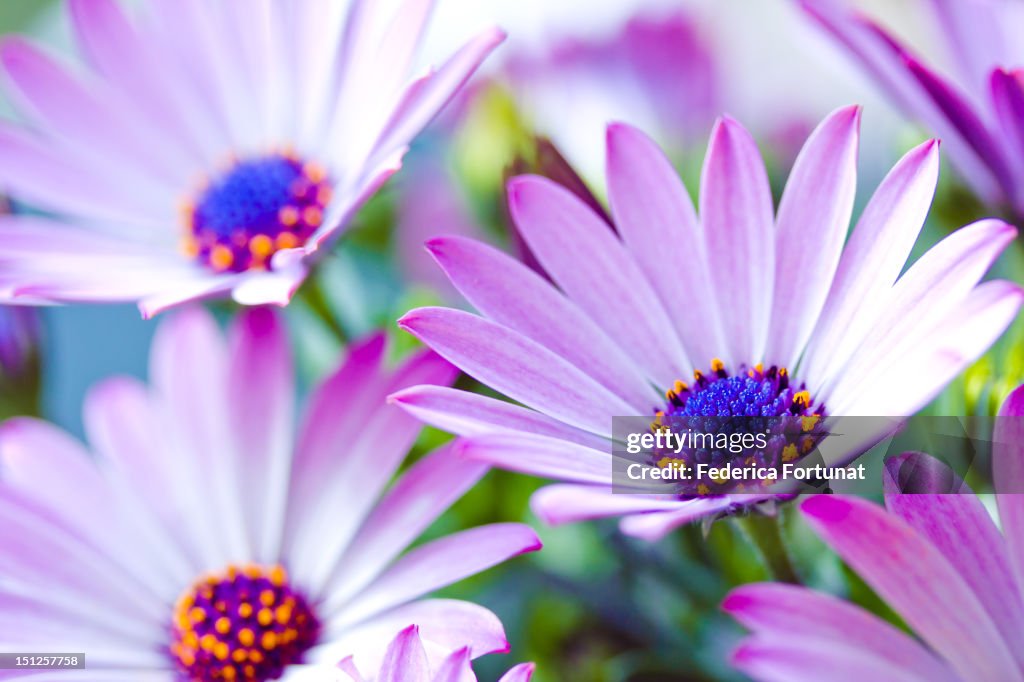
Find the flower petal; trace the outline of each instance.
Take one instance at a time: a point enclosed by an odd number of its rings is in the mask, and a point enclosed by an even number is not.
[[[902,672],[917,675],[923,680],[945,680],[951,682],[958,679],[946,665],[924,646],[900,630],[865,610],[835,597],[801,587],[779,584],[766,583],[742,586],[730,592],[722,604],[722,609],[764,640],[777,638],[792,641],[810,639],[826,649],[836,645],[857,649]]]
[[[713,516],[732,507],[735,502],[726,496],[693,499],[679,504],[678,510],[634,514],[624,517],[619,524],[620,529],[624,534],[652,542],[657,541],[678,527],[709,516]],[[755,496],[747,495],[741,497],[752,498]]]
[[[885,680],[889,682],[930,682],[933,678],[921,677],[911,672],[893,667],[890,662],[875,656],[869,651],[835,642],[809,638],[801,640],[786,640],[779,638],[752,637],[745,640],[732,655],[731,662],[733,666],[760,682],[861,682],[865,680]]]
[[[723,117],[714,126],[702,172],[699,203],[701,220],[707,241],[712,283],[714,287],[726,346],[720,354],[729,365],[749,364],[761,361],[765,351],[770,318],[774,277],[775,253],[773,203],[765,167],[754,140],[742,126],[731,118]]]
[[[445,446],[416,463],[401,477],[377,503],[348,548],[349,557],[332,577],[333,588],[328,587],[335,599],[349,597],[359,592],[446,510],[479,480],[487,472],[487,466],[458,456],[452,446]]]
[[[551,351],[524,336],[496,323],[465,312],[442,308],[421,308],[409,312],[399,320],[399,326],[410,332],[452,363],[484,384],[530,407],[570,424],[598,434],[610,433],[612,416],[627,416],[635,412],[633,408],[582,371]]]
[[[610,391],[618,395],[642,414],[662,397],[643,377],[641,370],[604,332],[593,320],[537,273],[494,248],[473,240],[455,237],[440,237],[428,242],[426,246],[456,287],[482,315],[539,343],[588,373]]]
[[[969,490],[944,494],[907,494],[892,490],[891,485],[885,496],[886,508],[913,528],[944,556],[968,586],[987,611],[1010,649],[1017,656],[1017,665],[1024,668],[1024,602],[1015,579],[1004,539],[981,501]]]
[[[687,502],[681,501],[677,498],[648,496],[633,494],[614,493],[611,487],[565,484],[543,486],[531,496],[530,505],[535,515],[548,525],[558,525],[614,516],[647,512],[666,511],[674,511],[687,506]]]
[[[345,554],[345,550],[400,465],[422,428],[422,424],[384,399],[389,393],[416,384],[450,383],[454,378],[454,368],[429,350],[414,355],[392,372],[378,363],[383,359],[377,352],[382,346],[372,338],[315,392],[306,416],[296,448],[289,494],[285,555],[291,559],[290,569],[298,582],[309,585],[319,598]]]
[[[466,648],[458,650],[445,659],[435,675],[433,682],[476,682],[476,677],[470,663],[470,651]]]
[[[844,365],[843,373],[821,391],[829,399],[835,414],[857,414],[848,411],[852,400],[861,386],[874,382],[892,367],[899,368],[920,353],[919,345],[958,307],[965,304],[965,300],[998,256],[1016,236],[1016,229],[1000,220],[988,219],[963,227],[941,241],[922,256],[897,282],[889,295],[882,312],[855,352]],[[885,412],[874,411],[866,414],[910,414],[910,412]],[[960,340],[972,346],[971,339],[961,333]],[[944,343],[943,338],[932,343]],[[984,295],[977,303],[984,303]]]
[[[774,296],[765,362],[774,365],[794,367],[819,317],[835,274],[850,223],[856,186],[857,149],[859,137],[860,107],[848,107],[834,112],[819,125],[808,139],[796,160],[780,202],[777,217],[775,279]]]
[[[532,676],[536,666],[532,663],[523,663],[512,668],[504,675],[500,678],[498,682],[529,682]]]
[[[613,457],[609,451],[598,450],[555,438],[521,433],[495,433],[463,439],[459,445],[461,454],[468,458],[485,462],[508,470],[561,480],[583,483],[607,484],[612,480],[613,468]]]
[[[449,535],[420,546],[405,555],[344,607],[342,623],[356,624],[416,598],[485,570],[520,554],[539,550],[542,544],[532,529],[522,524],[506,523],[481,526]],[[325,605],[325,612],[329,613],[342,606],[329,598]]]
[[[827,495],[816,495],[807,499],[801,507],[805,517],[815,531],[895,609],[923,640],[944,657],[964,679],[997,681],[1017,678],[1019,673],[1013,656],[984,607],[958,572],[934,546],[907,524],[879,507],[863,500]]]
[[[1024,427],[1024,387],[1018,387],[1007,397],[996,418],[993,437],[993,478],[997,494],[996,499],[1012,566],[1014,570],[1018,586],[1024,586]]]
[[[659,386],[670,386],[691,367],[670,320],[643,271],[605,222],[568,190],[541,176],[521,176],[511,180],[507,187],[509,209],[516,226],[541,264],[568,297],[578,305],[646,372],[648,378]]]
[[[698,362],[705,362],[719,355],[725,346],[719,323],[719,313],[708,267],[707,245],[690,197],[678,174],[664,154],[650,138],[637,129],[625,124],[611,124],[607,132],[607,175],[611,207],[616,226],[629,250],[649,278],[671,319],[689,357]]]
[[[844,250],[816,329],[801,363],[801,376],[815,396],[827,377],[844,365],[882,312],[884,299],[900,274],[927,216],[935,190],[939,169],[938,141],[930,140],[909,151],[886,176],[865,208]]]
[[[253,308],[241,313],[234,322],[229,339],[229,355],[227,415],[235,449],[235,474],[244,493],[241,500],[248,525],[249,543],[254,548],[253,561],[272,563],[280,556],[280,545],[283,529],[292,456],[294,420],[294,369],[285,328],[277,315],[267,308]]]
[[[416,386],[390,395],[388,400],[408,411],[418,419],[439,428],[461,436],[477,436],[495,432],[510,432],[543,435],[598,449],[606,448],[607,443],[605,439],[568,425],[539,412],[515,404],[452,388],[437,386]]]
[[[388,648],[378,678],[379,682],[432,682],[426,653],[420,640],[418,626],[411,625],[397,635]]]

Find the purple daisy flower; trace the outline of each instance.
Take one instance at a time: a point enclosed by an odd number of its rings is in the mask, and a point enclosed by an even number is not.
[[[823,495],[810,497],[800,507],[810,526],[906,621],[918,640],[861,608],[834,597],[801,587],[758,583],[733,590],[722,607],[754,632],[735,652],[732,663],[755,679],[765,681],[806,682],[863,680],[1004,682],[1024,679],[1024,500],[1019,487],[1024,478],[1024,387],[1016,389],[1003,405],[994,436],[993,458],[996,498],[1002,530],[997,526],[983,502],[943,464],[922,453],[907,453],[886,463],[885,509],[861,499]],[[913,470],[913,491],[942,490],[944,494],[907,494],[901,473]]]
[[[420,635],[418,626],[411,625],[400,633],[389,645],[387,653],[378,673],[370,677],[364,677],[355,666],[352,657],[345,658],[338,666],[355,682],[476,682],[476,677],[470,664],[471,651],[467,646],[452,653],[438,665],[432,666]],[[527,682],[531,679],[534,667],[531,662],[515,666],[500,678],[499,682]]]
[[[197,308],[174,317],[157,331],[150,368],[151,388],[129,378],[113,378],[91,392],[84,413],[91,452],[53,425],[31,419],[13,419],[0,427],[0,599],[4,614],[0,635],[6,649],[87,651],[90,678],[107,682],[149,680],[267,680],[289,675],[300,662],[335,662],[355,650],[362,665],[376,666],[390,637],[413,621],[439,652],[469,647],[472,656],[508,649],[500,622],[490,611],[466,602],[418,597],[541,545],[532,530],[521,524],[498,524],[466,530],[401,552],[484,473],[486,466],[456,457],[448,447],[430,454],[388,485],[421,428],[415,419],[384,402],[386,394],[411,384],[451,382],[455,370],[432,353],[418,354],[395,369],[384,365],[385,339],[379,334],[353,347],[347,360],[315,389],[301,420],[295,418],[292,363],[283,326],[269,309],[255,308],[239,317],[225,343],[211,316]]]
[[[713,132],[702,175],[699,218],[678,175],[654,143],[634,128],[615,124],[608,129],[608,172],[611,210],[617,233],[568,190],[538,176],[516,178],[509,187],[511,215],[551,282],[493,248],[465,238],[436,238],[427,247],[480,315],[444,308],[422,308],[407,313],[399,324],[471,376],[523,406],[443,387],[423,386],[396,393],[391,399],[428,423],[470,437],[462,446],[466,455],[507,468],[567,482],[540,490],[532,501],[539,517],[553,523],[624,514],[625,532],[655,539],[680,523],[752,503],[752,495],[658,496],[612,494],[612,420],[614,416],[669,414],[696,416],[763,414],[777,408],[798,416],[912,415],[1002,334],[1022,304],[1022,289],[1006,281],[979,282],[995,258],[1015,238],[1016,230],[1000,220],[983,220],[954,232],[901,273],[928,211],[938,172],[938,144],[931,140],[910,151],[884,179],[846,242],[854,197],[859,108],[837,110],[817,127],[798,157],[776,214],[763,164],[752,137],[733,119],[719,120]],[[842,462],[851,453],[840,448],[831,461]]]
[[[197,0],[150,0],[131,18],[116,0],[70,0],[75,37],[86,64],[72,65],[17,36],[0,45],[0,63],[9,92],[28,124],[0,124],[0,178],[12,196],[54,214],[52,218],[7,217],[0,220],[0,233],[6,246],[0,258],[0,297],[25,301],[137,301],[146,317],[187,300],[230,295],[240,304],[286,304],[317,257],[339,235],[356,209],[396,170],[411,139],[427,124],[504,36],[495,28],[473,39],[437,70],[410,80],[413,61],[433,0],[404,0],[399,3],[265,0],[210,3]]]
[[[949,67],[944,69],[915,55],[902,42],[871,19],[852,12],[835,0],[801,0],[801,5],[829,31],[858,60],[866,71],[906,113],[920,121],[944,141],[964,180],[986,201],[1008,205],[1019,215],[1024,215],[1024,69],[1024,55],[1018,47],[1020,30],[1024,27],[1024,8],[1011,0],[932,0],[928,2],[952,60]]]

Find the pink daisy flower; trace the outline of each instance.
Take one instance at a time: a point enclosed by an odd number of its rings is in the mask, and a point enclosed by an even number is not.
[[[410,80],[413,61],[433,0],[404,0],[397,5],[363,0],[232,0],[218,4],[193,0],[150,0],[133,17],[115,0],[70,0],[71,17],[83,64],[70,64],[20,37],[7,38],[0,48],[0,64],[8,91],[26,122],[0,124],[0,180],[13,197],[53,214],[48,218],[10,217],[0,219],[0,234],[6,246],[0,258],[0,298],[26,303],[77,301],[136,301],[146,317],[187,300],[231,295],[239,304],[286,304],[314,262],[343,230],[356,209],[397,169],[409,143],[504,37],[497,29],[484,32],[463,47],[438,70]]]
[[[151,353],[150,388],[131,378],[114,378],[95,388],[84,407],[89,450],[53,425],[21,418],[0,425],[0,570],[1,640],[6,650],[87,652],[87,669],[68,677],[109,682],[293,679],[304,663],[335,662],[351,651],[370,668],[378,664],[388,641],[411,622],[420,623],[422,637],[439,656],[467,646],[472,656],[508,649],[500,623],[490,611],[467,602],[419,597],[541,545],[532,531],[521,524],[497,524],[463,531],[403,551],[486,471],[485,465],[460,459],[446,447],[425,457],[389,485],[420,429],[416,420],[383,401],[388,392],[418,383],[450,383],[455,370],[432,353],[422,353],[393,368],[384,364],[384,337],[377,335],[353,347],[345,363],[316,387],[302,417],[296,418],[292,362],[284,328],[268,308],[255,308],[239,317],[225,342],[210,315],[198,309],[181,313],[160,327]]]
[[[1000,336],[1022,305],[1022,290],[1012,282],[978,282],[1017,231],[1000,220],[983,220],[956,231],[902,272],[927,213],[938,176],[938,145],[932,140],[910,151],[884,179],[846,241],[855,191],[859,109],[852,107],[833,112],[810,136],[795,164],[776,213],[765,169],[752,137],[728,117],[715,126],[703,168],[698,218],[685,187],[663,153],[637,129],[619,124],[608,129],[609,197],[616,231],[569,191],[541,177],[514,178],[509,188],[511,215],[551,282],[493,248],[465,238],[436,238],[427,248],[480,315],[439,307],[409,311],[398,323],[465,372],[521,405],[443,387],[423,386],[396,393],[391,399],[428,423],[468,437],[461,447],[467,456],[513,470],[564,481],[540,491],[532,500],[539,517],[553,523],[624,514],[625,532],[655,539],[681,523],[746,507],[757,498],[743,494],[638,496],[611,493],[613,417],[671,415],[695,417],[791,414],[805,416],[901,416],[915,413]],[[823,442],[834,464],[860,452],[840,438]]]

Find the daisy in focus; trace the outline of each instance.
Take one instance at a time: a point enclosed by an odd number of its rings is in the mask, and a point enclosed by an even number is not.
[[[338,665],[352,682],[476,682],[477,678],[470,665],[471,651],[467,648],[458,649],[435,667],[431,666],[420,636],[418,626],[412,625],[400,632],[390,644],[379,672],[375,676],[364,677],[356,668],[351,657],[345,659]],[[498,682],[530,682],[534,668],[533,664],[528,663],[515,666],[502,676]],[[346,680],[344,676],[337,676],[336,680]]]
[[[21,37],[7,38],[0,48],[0,65],[8,93],[26,122],[0,124],[0,179],[13,198],[49,213],[48,217],[3,217],[0,228],[5,247],[0,257],[0,298],[13,302],[136,301],[145,317],[188,300],[229,296],[241,304],[286,304],[316,259],[344,229],[355,210],[397,170],[410,140],[428,123],[504,36],[493,29],[469,42],[437,70],[412,80],[412,63],[433,3],[429,0],[388,3],[359,0],[270,0],[217,2],[150,0],[133,14],[115,0],[70,0],[70,13],[82,64],[71,64]]]
[[[864,609],[837,598],[802,587],[768,584],[746,585],[731,592],[722,607],[753,632],[734,653],[732,663],[754,679],[766,682],[865,680],[1001,682],[1024,679],[1024,496],[1020,495],[1024,474],[1024,389],[1017,388],[1003,405],[993,441],[993,470],[1000,523],[999,527],[981,500],[945,465],[923,453],[908,453],[886,462],[885,509],[862,499],[823,495],[809,497],[802,505],[803,515],[814,531],[884,599],[918,637],[914,638]]]
[[[565,482],[539,490],[532,502],[540,518],[552,523],[622,515],[624,532],[653,539],[690,520],[741,510],[756,502],[754,495],[612,495],[612,418],[630,416],[701,418],[725,416],[903,416],[915,413],[1002,334],[1022,304],[1022,289],[1006,281],[978,282],[1017,232],[1001,220],[983,220],[956,231],[903,270],[929,208],[938,176],[938,144],[931,140],[910,151],[882,181],[847,242],[856,182],[859,108],[838,109],[817,127],[801,150],[776,212],[763,163],[751,136],[734,120],[723,118],[714,127],[702,174],[698,215],[674,167],[648,137],[622,123],[608,128],[607,172],[614,231],[576,196],[542,177],[514,178],[509,187],[510,214],[550,281],[493,248],[465,238],[437,237],[427,247],[479,315],[446,308],[421,308],[407,313],[398,323],[466,373],[521,405],[438,386],[421,386],[399,392],[390,399],[428,423],[468,437],[461,447],[467,456],[505,468]],[[834,464],[859,453],[832,450]]]
[[[455,457],[449,447],[434,451],[389,484],[421,428],[416,420],[384,402],[387,393],[415,384],[451,382],[455,370],[433,353],[420,353],[394,369],[384,365],[384,337],[377,335],[353,347],[347,360],[315,389],[301,419],[295,420],[292,361],[283,326],[269,309],[256,307],[239,317],[225,342],[210,315],[198,309],[181,312],[159,328],[151,357],[150,388],[128,377],[108,380],[89,395],[84,416],[90,451],[53,425],[23,417],[0,425],[0,602],[3,606],[0,640],[7,649],[87,651],[88,671],[68,672],[65,677],[120,682],[294,679],[307,664],[334,663],[351,652],[367,670],[379,665],[390,638],[414,622],[433,661],[467,647],[471,657],[508,649],[501,624],[491,611],[463,601],[419,597],[541,545],[528,526],[500,523],[466,530],[404,550],[441,514],[482,476],[487,466]]]
[[[935,51],[923,57],[907,47],[907,43],[871,18],[849,10],[847,4],[834,0],[800,0],[805,10],[829,31],[897,105],[943,140],[962,177],[984,201],[1007,205],[1018,215],[1024,215],[1024,57],[1019,38],[1024,25],[1024,7],[1011,0],[926,0],[922,3],[939,39]]]

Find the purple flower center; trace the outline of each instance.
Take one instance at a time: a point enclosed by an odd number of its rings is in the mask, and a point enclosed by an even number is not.
[[[678,380],[666,393],[666,405],[655,412],[654,429],[667,429],[678,434],[708,434],[694,441],[700,445],[685,448],[678,452],[655,452],[653,463],[659,466],[677,466],[694,467],[699,463],[712,467],[737,466],[778,467],[783,463],[796,461],[811,451],[821,439],[816,429],[825,413],[824,405],[815,405],[809,392],[802,387],[795,389],[787,369],[773,366],[766,370],[759,364],[730,376],[721,360],[713,359],[710,373],[695,371],[692,385]],[[727,493],[743,487],[724,482],[696,480],[689,484],[681,484],[681,494],[689,496]]]
[[[199,194],[194,204],[189,204],[185,212],[187,231],[184,242],[186,253],[216,271],[240,272],[252,269],[269,269],[271,256],[279,250],[302,246],[322,224],[325,210],[331,198],[331,184],[323,168],[316,164],[303,162],[292,154],[273,154],[237,162],[225,173],[208,184]]]
[[[300,662],[303,654],[316,643],[321,626],[304,597],[290,587],[285,570],[281,566],[266,567],[250,565],[242,568],[232,566],[222,573],[211,575],[198,581],[181,596],[174,610],[170,651],[185,679],[195,682],[229,681],[252,682],[279,679],[288,665]]]

